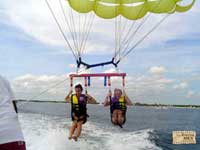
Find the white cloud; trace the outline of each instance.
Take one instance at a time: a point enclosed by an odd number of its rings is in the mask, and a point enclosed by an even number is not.
[[[168,79],[164,77],[160,77],[154,76],[153,77],[145,76],[133,77],[135,76],[131,77],[128,77],[127,80],[127,84],[128,88],[130,88],[135,89],[141,91],[146,91],[146,92],[150,91],[154,91],[158,93],[161,91],[166,89],[170,85],[174,82],[172,79]]]
[[[105,69],[104,73],[118,73],[116,72],[120,71],[115,68],[111,68],[106,70]]]
[[[178,84],[174,84],[178,82],[178,81],[174,79],[168,78],[164,76],[150,76],[145,75],[141,76],[126,76],[126,85],[125,89],[130,98],[134,101],[148,103],[157,103],[186,104],[191,103],[196,101],[193,100],[199,99],[200,94],[190,89],[187,82],[183,81]],[[58,75],[35,75],[27,74],[27,75],[16,77],[12,82],[12,83],[17,99],[25,99],[29,100],[34,97],[39,100],[63,100],[69,90],[69,83],[68,74]],[[108,91],[108,87],[104,87],[104,78],[91,78],[91,87],[88,87],[88,92],[93,96],[100,102],[103,100]],[[112,84],[112,89],[117,87],[122,89],[122,82],[121,78],[111,78]],[[84,81],[83,77],[78,79],[74,79],[74,86],[76,83],[80,83],[84,85]],[[194,101],[183,101],[189,98],[189,99]],[[46,91],[41,96],[40,93]]]
[[[166,68],[165,68],[161,66],[153,66],[155,67],[151,67],[149,71],[151,74],[156,75],[162,75],[167,72]]]
[[[69,64],[69,67],[73,69],[77,68],[77,65],[75,64]]]
[[[195,94],[195,92],[191,90],[187,92],[186,97],[187,98],[192,98]]]
[[[173,86],[174,89],[182,89],[180,90],[184,89],[187,89],[188,87],[188,83],[186,82],[182,82]]]
[[[51,101],[52,97],[52,96],[54,97],[58,96],[64,92],[66,87],[65,87],[62,85],[66,84],[64,85],[66,86],[69,81],[67,80],[68,76],[69,75],[64,75],[56,76],[52,75],[52,76],[45,75],[37,76],[29,74],[15,78],[13,82],[12,83],[14,89],[16,93],[16,98],[24,99],[28,99],[28,100],[35,96],[40,95],[41,92],[46,91],[46,94],[45,94],[40,97],[36,97],[40,99],[42,98],[46,99],[50,98]],[[54,88],[52,88],[56,85],[58,85]],[[50,89],[47,91],[45,90]],[[52,94],[53,92],[53,95]]]
[[[66,93],[69,88],[69,84],[68,75],[53,76],[43,75],[39,76],[27,74],[28,75],[21,76],[16,78],[13,82],[13,86],[15,90],[17,97],[17,98],[26,99],[30,100],[29,99],[37,95],[41,95],[40,96],[36,98],[39,99],[49,100],[53,99],[62,100]],[[164,78],[152,77],[144,76],[140,77],[132,76],[128,76],[126,79],[126,89],[128,94],[132,97],[140,99],[144,102],[147,98],[149,99],[157,95],[157,96],[160,95],[161,90],[163,93],[167,88],[167,87],[173,83],[173,80]],[[88,88],[89,92],[96,97],[97,97],[98,100],[102,101],[103,97],[106,95],[108,88],[105,88],[103,84],[103,78],[92,78],[91,81],[91,88]],[[112,84],[112,88],[119,87],[123,88],[122,87],[122,82],[121,78],[111,78]],[[84,83],[84,79],[74,79],[74,84],[79,83]],[[44,95],[39,94],[44,91],[46,91]],[[63,80],[68,79],[65,81]],[[45,90],[50,89],[47,91]]]
[[[189,79],[195,81],[199,82],[200,80],[200,73],[195,73],[191,79]]]

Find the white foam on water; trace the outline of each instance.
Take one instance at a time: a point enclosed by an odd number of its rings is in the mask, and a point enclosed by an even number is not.
[[[114,150],[143,150],[147,149],[158,150],[160,149],[154,143],[149,140],[150,132],[153,130],[147,129],[149,130],[144,130],[131,132],[127,132],[120,129],[112,126],[110,127],[106,127],[98,125],[89,121],[84,125],[81,136],[77,143],[72,140],[68,140],[68,129],[72,121],[68,118],[63,118],[41,115],[43,114],[20,114],[19,117],[27,145],[27,150],[67,150],[65,149],[72,150]]]
[[[112,134],[111,138],[109,139],[107,144],[109,149],[110,150],[136,150],[145,149],[149,150],[150,149],[154,150],[158,150],[159,148],[155,146],[155,144],[150,141],[149,138],[149,134],[150,130],[144,130],[139,132],[123,133],[116,133]]]
[[[150,137],[150,133],[153,132],[153,129],[149,129],[137,131],[129,132],[123,130],[118,127],[111,126],[111,127],[106,129],[102,126],[103,127],[96,126],[90,122],[89,124],[88,122],[88,128],[84,130],[86,131],[84,132],[88,132],[89,135],[94,138],[95,137],[101,137],[102,139],[103,144],[99,145],[102,147],[98,149],[100,150],[103,146],[103,149],[108,150],[150,150],[158,150],[162,149],[158,147],[148,138]]]

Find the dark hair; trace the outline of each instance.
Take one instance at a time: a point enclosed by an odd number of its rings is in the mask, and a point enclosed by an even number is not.
[[[83,88],[81,84],[77,84],[75,87],[75,90],[77,88],[81,89],[82,92],[83,90]]]

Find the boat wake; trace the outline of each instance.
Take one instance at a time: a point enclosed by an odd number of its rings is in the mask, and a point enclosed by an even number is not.
[[[19,118],[25,138],[28,150],[64,150],[68,149],[73,150],[95,150],[93,149],[100,150],[143,150],[148,149],[159,150],[162,148],[157,147],[150,139],[151,134],[153,133],[153,129],[149,129],[137,131],[132,132],[117,128],[112,126],[106,127],[102,124],[102,125],[91,122],[87,122],[83,129],[82,134],[78,142],[68,140],[68,129],[71,122],[70,118],[64,118],[39,114],[30,114],[23,113],[19,114]]]

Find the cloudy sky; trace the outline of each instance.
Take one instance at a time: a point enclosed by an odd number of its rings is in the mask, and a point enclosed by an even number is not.
[[[19,0],[15,3],[11,0],[0,1],[0,60],[0,67],[1,75],[6,77],[11,83],[15,92],[16,98],[29,99],[38,95],[43,91],[50,88],[50,90],[44,94],[37,97],[37,99],[46,100],[62,100],[69,88],[68,77],[69,74],[76,71],[75,59],[66,44],[54,21],[44,0]],[[199,13],[200,3],[198,0],[195,5],[190,11],[181,14],[177,13],[171,15],[129,55],[119,64],[119,72],[127,72],[126,90],[133,101],[149,103],[180,104],[200,104],[200,11]],[[100,62],[110,60],[112,56],[112,49],[114,49],[114,20],[104,20],[95,16],[94,21],[87,44],[83,59],[89,63]],[[103,87],[103,79],[97,79],[92,81],[92,87],[87,90],[101,102],[108,89]],[[153,23],[159,20],[162,16],[152,15],[146,23],[140,30],[134,39],[132,44],[139,39],[150,30]],[[89,70],[89,72],[115,72],[111,65],[103,68]],[[62,26],[65,27],[59,8],[55,5],[59,2],[54,0],[53,5]],[[117,86],[122,86],[118,79],[113,78],[113,88]],[[70,35],[68,30],[64,29],[66,35]],[[65,9],[70,9],[67,5]],[[74,82],[83,82],[78,80]],[[68,39],[72,42],[72,39]]]

